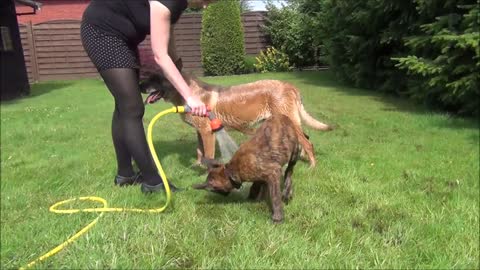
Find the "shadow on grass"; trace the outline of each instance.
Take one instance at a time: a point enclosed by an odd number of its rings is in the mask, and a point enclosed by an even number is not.
[[[201,170],[200,166],[193,166],[196,158],[196,150],[197,144],[196,140],[184,139],[177,139],[175,140],[155,140],[154,144],[156,151],[160,158],[164,158],[169,156],[174,155],[178,156],[178,161],[182,166],[186,168],[190,168],[194,169],[199,172],[201,171],[205,172],[205,169]]]
[[[154,145],[156,150],[159,157],[163,158],[167,157],[171,155],[178,155],[178,161],[182,167],[190,169],[198,173],[198,175],[206,175],[207,171],[206,167],[202,165],[196,164],[197,155],[196,151],[197,147],[197,142],[196,138],[191,138],[190,136],[185,138],[179,138],[172,140],[162,140],[162,139],[154,141]],[[242,142],[247,138],[242,134],[235,131],[231,131],[227,131],[234,141],[238,144]],[[215,150],[216,150],[215,157],[217,160],[221,160],[221,153],[217,139]],[[192,134],[195,132],[193,127],[191,130]]]
[[[203,197],[201,201],[197,201],[196,204],[198,207],[196,211],[197,214],[209,220],[223,220],[223,217],[228,214],[232,219],[240,218],[245,215],[249,217],[250,222],[261,221],[270,221],[271,209],[269,201],[265,200],[256,201],[247,199],[248,192],[243,189],[238,192],[233,192],[227,196],[224,196],[204,191]],[[235,210],[231,213],[225,210],[224,206],[227,207],[233,206]]]
[[[205,193],[206,201],[198,203],[201,204],[221,204],[254,203],[259,203],[266,202],[263,200],[259,201],[255,201],[250,199],[248,199],[248,195],[250,188],[250,184],[244,184],[244,186],[239,190],[235,190],[231,192],[227,195],[226,196],[212,192],[208,191],[201,191]]]
[[[333,88],[337,91],[349,96],[370,97],[374,100],[385,104],[384,111],[396,111],[423,115],[440,114],[452,115],[447,121],[437,121],[433,123],[438,127],[444,128],[465,129],[479,129],[479,117],[463,117],[449,114],[448,112],[430,108],[426,105],[420,104],[406,97],[401,97],[391,93],[378,92],[371,90],[355,88],[339,82],[331,71],[325,70],[327,71],[306,71],[293,73],[296,79],[303,83],[319,87],[324,87]]]
[[[196,140],[184,139],[178,139],[174,140],[158,140],[154,142],[154,145],[158,155],[162,159],[169,156],[174,155],[178,156],[178,162],[182,167],[190,169],[201,175],[207,176],[207,172],[206,168],[194,164],[196,158],[195,154],[197,144]],[[202,190],[198,190],[198,192],[204,192],[207,200],[199,204],[208,204],[253,203],[261,203],[265,201],[255,201],[247,199],[251,183],[245,183],[241,189],[232,191],[228,196],[225,196]],[[187,190],[194,190],[190,185]],[[174,182],[175,182],[175,179],[168,179]]]
[[[14,104],[22,100],[31,98],[35,98],[42,95],[50,92],[56,90],[65,88],[70,86],[74,84],[76,82],[74,81],[51,81],[49,82],[45,82],[33,84],[32,83],[30,93],[29,95],[21,96],[15,99],[4,101],[1,102],[2,105]]]
[[[247,199],[250,185],[248,185],[237,191],[232,192],[227,196],[205,191],[204,198],[195,204],[199,205],[197,212],[198,214],[203,216],[208,219],[217,219],[216,217],[224,216],[226,213],[223,206],[235,206],[235,214],[236,213],[241,212],[249,217],[251,222],[260,221],[270,221],[271,209],[271,203],[269,199],[261,200],[253,200]],[[238,215],[234,214],[232,218],[238,217]]]
[[[196,164],[195,166],[196,140],[178,139],[169,141],[165,140],[158,140],[154,142],[155,148],[160,159],[163,159],[172,155],[178,156],[177,162],[183,167],[193,171],[198,174],[198,176],[207,176],[207,169]],[[245,183],[241,189],[232,191],[228,196],[225,196],[204,190],[196,190],[190,185],[181,187],[187,190],[192,190],[201,193],[205,196],[205,200],[199,203],[200,205],[235,204],[246,204],[265,203],[265,201],[255,201],[247,199],[251,183]],[[177,180],[171,177],[168,179],[174,183],[178,182]]]

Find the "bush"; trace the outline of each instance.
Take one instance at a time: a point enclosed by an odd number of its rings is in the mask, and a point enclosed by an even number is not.
[[[256,59],[257,63],[254,65],[256,69],[262,73],[269,72],[277,72],[290,71],[293,69],[290,65],[289,58],[285,53],[281,52],[274,48],[270,47],[264,51],[262,51]]]
[[[257,61],[255,56],[247,55],[244,58],[244,72],[247,73],[254,73],[256,70],[255,65]]]
[[[480,92],[479,88],[480,58],[478,24],[479,9],[478,5],[457,6],[456,4],[444,5],[442,10],[438,12],[435,21],[421,26],[422,31],[420,35],[413,36],[406,38],[406,44],[411,50],[411,55],[393,59],[398,61],[397,67],[408,71],[411,86],[408,93],[417,100],[426,100],[434,105],[439,105],[449,110],[461,113],[480,114]],[[426,4],[419,7],[419,13],[425,13],[431,10],[430,6]]]
[[[319,23],[317,28],[313,30],[316,36],[322,37],[328,57],[328,62],[332,71],[336,74],[338,79],[359,87],[374,89],[387,92],[402,93],[406,89],[405,72],[398,70],[395,66],[395,62],[391,60],[391,56],[401,55],[408,51],[403,42],[403,37],[415,30],[415,22],[417,18],[414,1],[404,1],[386,0],[381,2],[374,0],[359,1],[353,0],[323,0],[316,14],[316,19]]]
[[[307,25],[311,25],[309,18],[298,12],[297,5],[293,4],[280,8],[276,7],[272,2],[267,2],[267,15],[264,30],[268,36],[273,47],[277,48],[288,55],[291,64],[297,67],[302,67],[314,65],[318,63],[318,54],[319,46],[313,39],[311,28],[305,26]]]
[[[209,5],[203,13],[201,38],[202,60],[203,67],[206,75],[225,75],[238,74],[244,72],[244,57],[245,53],[244,42],[244,37],[241,20],[240,9],[240,2],[237,0],[220,0]]]
[[[480,110],[480,98],[479,85],[480,61],[478,22],[479,11],[478,4],[473,0],[459,0],[455,1],[445,0],[433,1],[427,0],[405,1],[387,0],[383,1],[371,0],[360,1],[354,0],[291,0],[300,6],[299,12],[315,21],[318,27],[311,27],[315,40],[322,40],[326,50],[330,67],[339,79],[355,86],[406,95],[419,101],[457,113],[468,114],[478,114]]]

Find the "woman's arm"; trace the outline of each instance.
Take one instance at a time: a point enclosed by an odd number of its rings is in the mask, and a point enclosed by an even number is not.
[[[174,36],[174,29],[172,25],[170,28],[170,35],[168,47],[168,54],[175,65],[180,72],[182,69],[182,60],[178,55],[176,50],[176,46]]]
[[[170,10],[158,1],[149,1],[150,5],[151,45],[155,60],[163,72],[165,76],[179,92],[186,101],[188,105],[192,108],[192,113],[198,115],[206,115],[206,107],[197,96],[193,95],[191,90],[176,67],[168,53],[168,47],[170,36]]]

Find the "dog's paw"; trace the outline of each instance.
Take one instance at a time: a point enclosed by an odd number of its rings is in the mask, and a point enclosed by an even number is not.
[[[283,221],[283,216],[278,217],[272,216],[272,222],[275,224],[282,224],[284,220]]]

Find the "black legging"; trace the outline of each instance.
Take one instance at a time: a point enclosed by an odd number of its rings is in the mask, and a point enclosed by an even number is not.
[[[125,176],[130,176],[134,174],[132,166],[132,157],[142,173],[145,183],[151,185],[156,185],[162,183],[161,178],[158,173],[147,144],[142,118],[143,118],[145,108],[140,91],[138,87],[139,83],[138,70],[126,68],[114,68],[101,71],[99,72],[115,100],[115,108],[112,120],[112,134],[118,165],[118,175]]]

